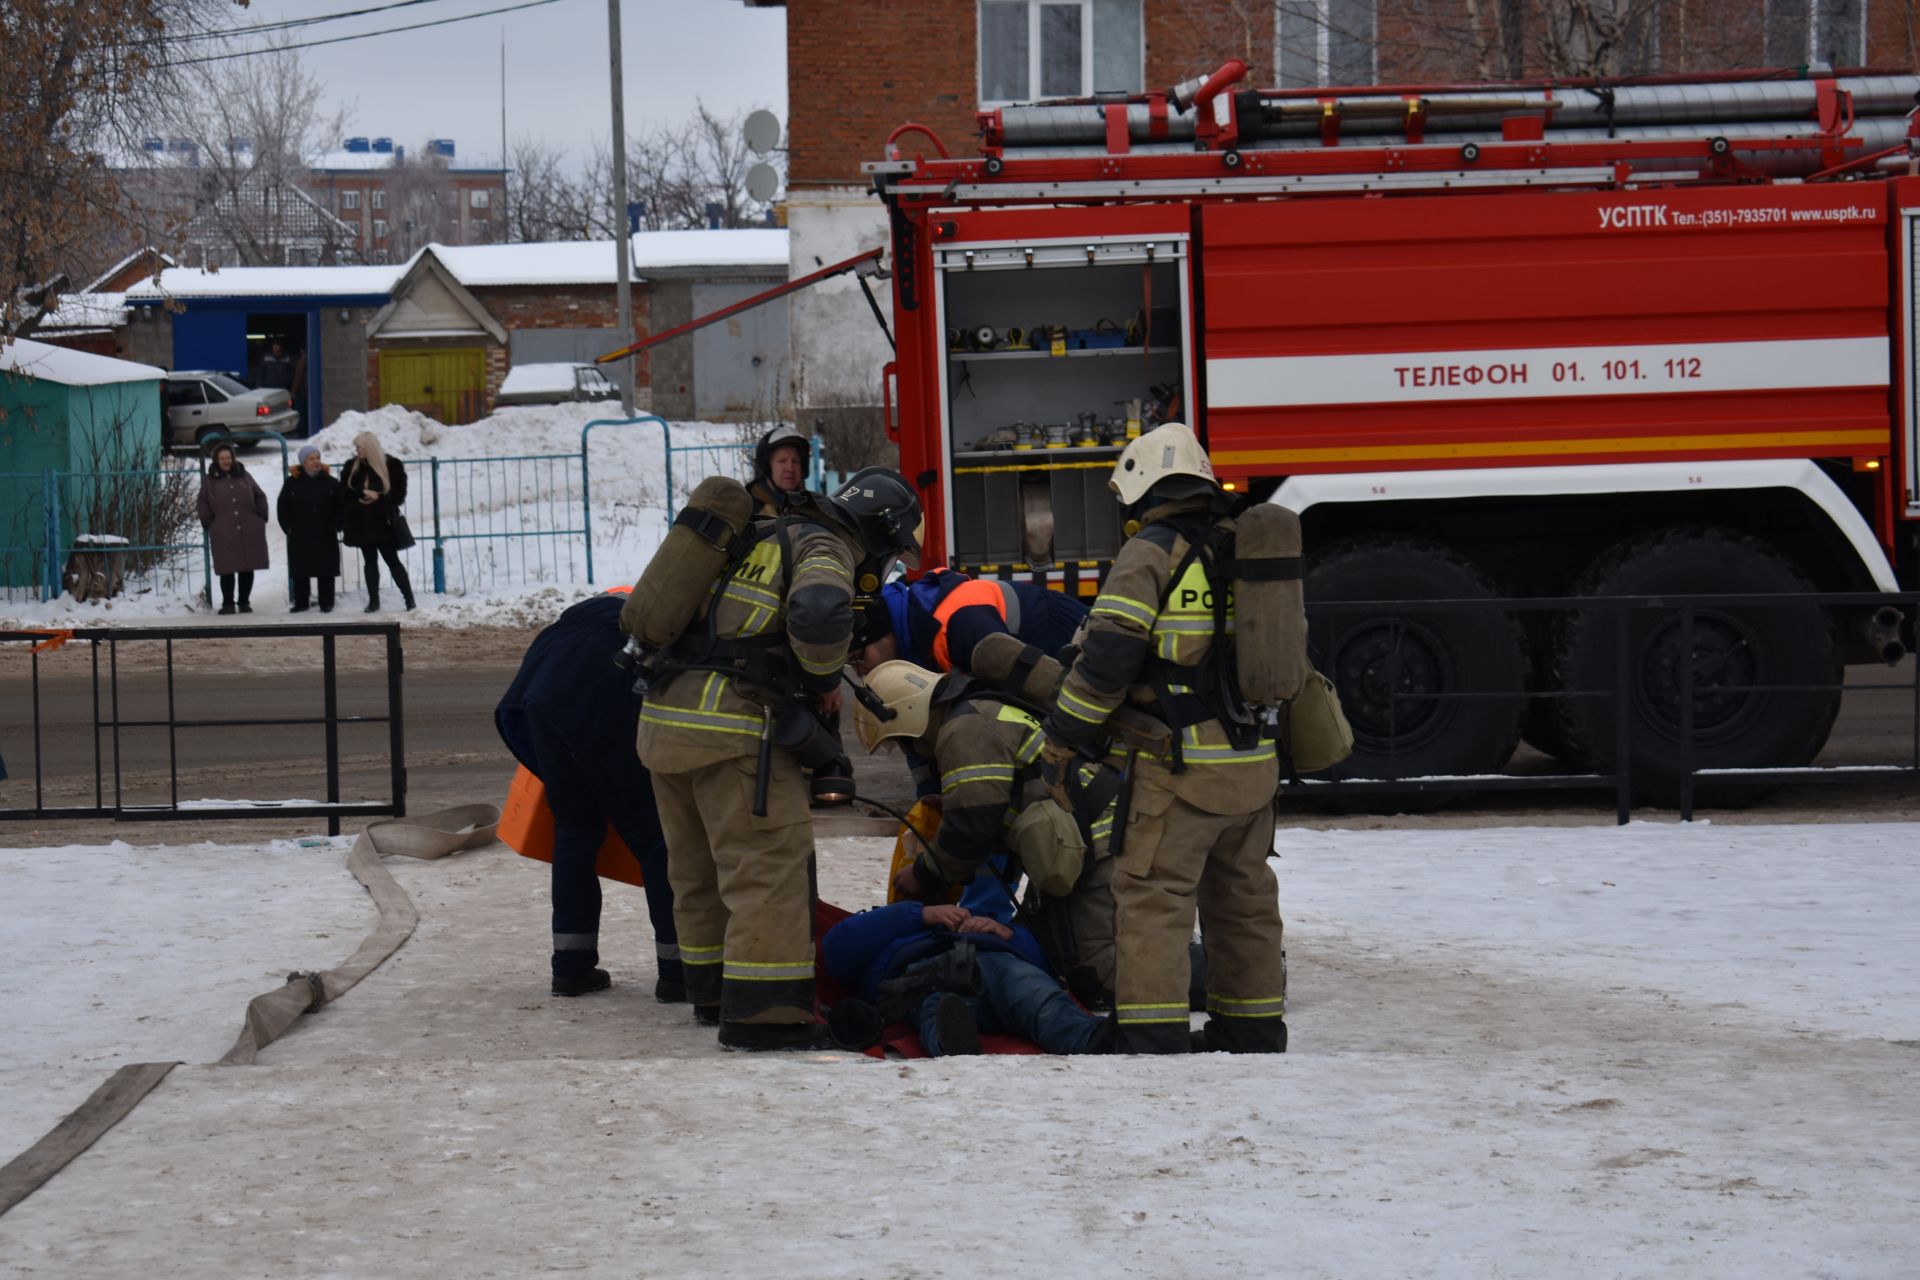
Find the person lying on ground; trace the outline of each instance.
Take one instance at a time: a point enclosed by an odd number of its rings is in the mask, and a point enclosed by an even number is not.
[[[1084,1011],[1048,972],[1044,953],[1028,930],[969,912],[965,907],[903,901],[852,915],[829,930],[822,941],[822,957],[829,974],[859,997],[836,1006],[829,1019],[839,1041],[853,1048],[877,1041],[882,1026],[899,1021],[912,1026],[930,1057],[980,1054],[982,1032],[1020,1037],[1053,1054],[1106,1053],[1114,1036],[1111,1022]],[[868,1033],[844,1034],[843,1028],[865,1021]]]

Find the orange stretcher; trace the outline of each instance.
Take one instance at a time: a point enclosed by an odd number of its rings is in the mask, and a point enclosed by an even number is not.
[[[517,770],[504,803],[497,833],[499,839],[523,856],[548,863],[552,861],[556,822],[546,800],[544,784],[522,765]],[[600,877],[644,888],[644,881],[640,864],[621,838],[610,826],[597,854],[596,871]]]

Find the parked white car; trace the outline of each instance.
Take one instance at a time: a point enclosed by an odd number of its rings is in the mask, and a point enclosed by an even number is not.
[[[619,399],[619,389],[594,365],[586,363],[533,363],[514,366],[507,374],[496,400],[497,405],[522,405],[611,400]]]
[[[239,447],[250,447],[258,439],[248,440],[247,434],[272,431],[287,435],[296,429],[300,418],[288,390],[276,388],[251,389],[225,373],[206,371],[177,371],[167,375],[165,391],[169,446],[176,447],[200,447],[213,435],[233,434]]]

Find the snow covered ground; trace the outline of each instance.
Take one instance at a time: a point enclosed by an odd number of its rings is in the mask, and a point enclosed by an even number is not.
[[[1001,1059],[889,1064],[838,1053],[774,1058],[723,1055],[681,1009],[651,1002],[650,943],[639,893],[610,885],[602,938],[614,990],[575,1002],[545,996],[544,868],[498,848],[393,870],[422,909],[421,930],[383,969],[244,1068],[183,1067],[96,1147],[0,1221],[0,1275],[368,1276],[410,1273],[767,1276],[1911,1276],[1920,1197],[1920,1143],[1911,1116],[1920,1057],[1917,825],[1689,827],[1637,823],[1622,829],[1284,831],[1278,839],[1292,978],[1293,1052],[1280,1059]],[[119,1061],[174,1056],[207,1062],[229,1042],[245,993],[273,986],[286,969],[344,957],[371,916],[330,849],[38,850],[0,861],[12,921],[0,946],[0,1113],[17,1148],[58,1096],[82,1094]],[[884,842],[832,839],[821,844],[822,893],[849,906],[873,901],[883,876]]]
[[[400,615],[398,593],[387,587],[382,618],[399,617],[407,626],[544,625],[569,604],[611,584],[632,582],[665,534],[667,516],[664,436],[652,422],[594,428],[586,444],[592,494],[593,585],[588,580],[580,466],[583,427],[593,420],[620,417],[618,405],[569,404],[505,408],[475,423],[452,427],[396,405],[344,415],[310,440],[289,442],[289,462],[303,443],[315,444],[336,475],[353,454],[354,436],[371,430],[388,455],[405,460],[409,481],[408,517],[418,545],[404,555],[420,608]],[[180,574],[161,591],[143,591],[138,583],[116,600],[81,604],[64,595],[47,602],[0,599],[0,626],[104,626],[206,619],[209,610],[198,598],[201,569],[195,564],[189,585]],[[701,450],[676,455],[673,488],[680,499],[710,470],[746,466],[742,427],[734,423],[670,423],[674,448]],[[285,619],[289,606],[284,533],[268,520],[269,569],[257,577],[250,624]],[[358,551],[343,547],[341,597],[333,621],[357,621],[366,600]],[[240,457],[272,505],[284,480],[277,446],[268,442]],[[440,458],[440,501],[447,593],[432,591],[433,459]],[[312,612],[296,620],[321,621]]]

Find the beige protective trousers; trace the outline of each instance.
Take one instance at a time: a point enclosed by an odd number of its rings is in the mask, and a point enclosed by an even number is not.
[[[1137,778],[1121,855],[1116,861],[1112,885],[1116,939],[1116,1010],[1123,1053],[1186,1052],[1189,1048],[1189,944],[1198,910],[1206,955],[1209,1049],[1242,1052],[1272,1052],[1284,1047],[1285,967],[1276,878],[1268,862],[1275,823],[1270,805],[1239,815],[1218,815],[1196,808],[1145,777]]]
[[[809,866],[813,850],[807,785],[800,767],[784,752],[775,750],[765,818],[752,815],[756,760],[747,755],[677,773],[651,771],[668,857],[668,868],[689,1002],[699,1005],[719,1005],[722,1022],[794,1023],[814,1020],[814,957]]]

